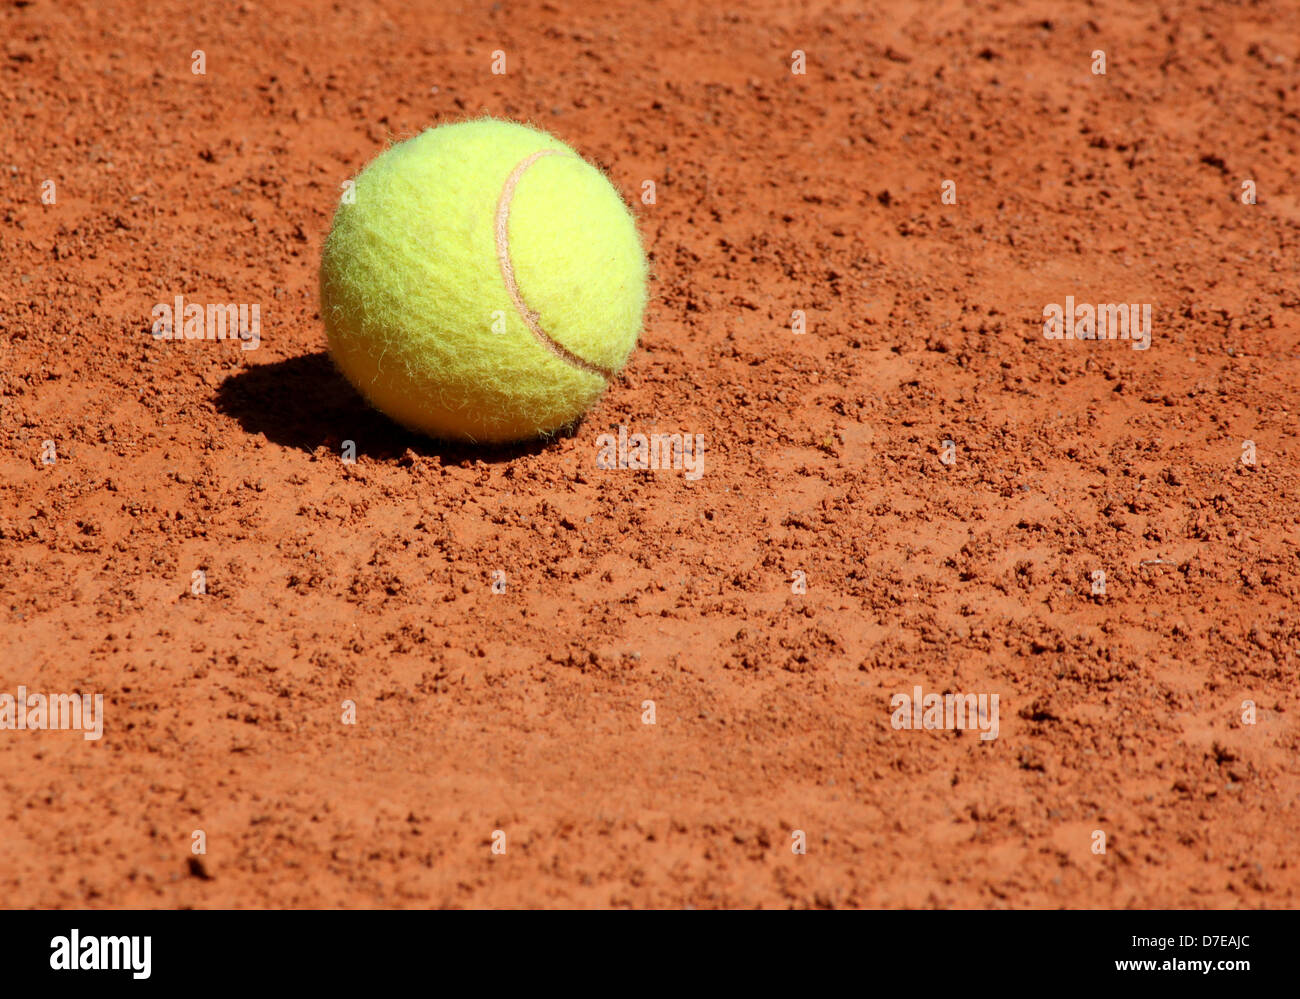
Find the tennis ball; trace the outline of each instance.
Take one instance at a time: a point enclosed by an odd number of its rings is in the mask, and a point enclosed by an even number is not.
[[[646,303],[647,265],[634,220],[610,182],[562,141],[524,125],[489,118],[439,126],[386,149],[355,178],[354,200],[340,203],[323,251],[320,273],[321,313],[334,363],[372,405],[403,425],[440,438],[495,444],[542,436],[571,424],[598,399],[635,347]]]

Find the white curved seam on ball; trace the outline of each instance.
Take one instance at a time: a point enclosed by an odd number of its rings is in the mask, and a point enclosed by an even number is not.
[[[524,172],[537,160],[548,155],[567,155],[557,150],[545,149],[531,154],[516,165],[504,184],[499,199],[495,219],[495,241],[502,277],[515,309],[539,344],[558,358],[580,369],[610,380],[615,373],[590,362],[572,352],[549,336],[540,324],[540,315],[529,308],[523,298],[517,282],[509,245],[508,228],[510,209],[516,187]]]

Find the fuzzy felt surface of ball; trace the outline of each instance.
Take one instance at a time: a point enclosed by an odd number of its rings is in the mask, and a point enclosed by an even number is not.
[[[323,251],[320,272],[321,312],[334,364],[372,405],[403,425],[438,438],[484,443],[502,443],[544,436],[575,422],[597,399],[628,360],[641,330],[647,294],[647,263],[632,214],[606,177],[561,140],[524,125],[491,118],[441,125],[390,147],[364,169],[338,208]]]

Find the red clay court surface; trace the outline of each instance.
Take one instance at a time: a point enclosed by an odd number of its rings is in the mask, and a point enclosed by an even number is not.
[[[1300,13],[1294,3],[616,3],[116,4],[4,0],[0,65],[0,691],[102,693],[104,733],[0,730],[0,899],[9,907],[1296,907],[1300,890],[1298,378],[1300,371]],[[635,209],[653,271],[645,331],[625,373],[571,435],[492,451],[422,440],[371,411],[330,367],[318,311],[317,262],[342,184],[391,141],[482,113],[525,121],[558,135],[603,169]],[[177,297],[260,305],[261,342],[155,340],[150,310]],[[703,475],[598,468],[598,436],[627,431],[703,435]],[[1151,343],[1046,339],[1044,308],[1075,302],[1151,304]],[[999,696],[999,733],[892,725],[894,695],[924,692]]]

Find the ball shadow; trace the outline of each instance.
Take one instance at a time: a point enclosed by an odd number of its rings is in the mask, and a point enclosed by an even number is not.
[[[216,389],[215,404],[218,410],[234,418],[248,433],[259,433],[274,443],[312,453],[323,445],[337,451],[344,440],[355,440],[358,454],[381,460],[397,460],[408,450],[420,455],[440,457],[444,465],[468,461],[505,462],[521,456],[543,452],[557,440],[575,435],[578,424],[547,438],[510,445],[480,445],[436,440],[400,426],[372,408],[337,371],[326,352],[322,352],[248,368],[226,378]]]

